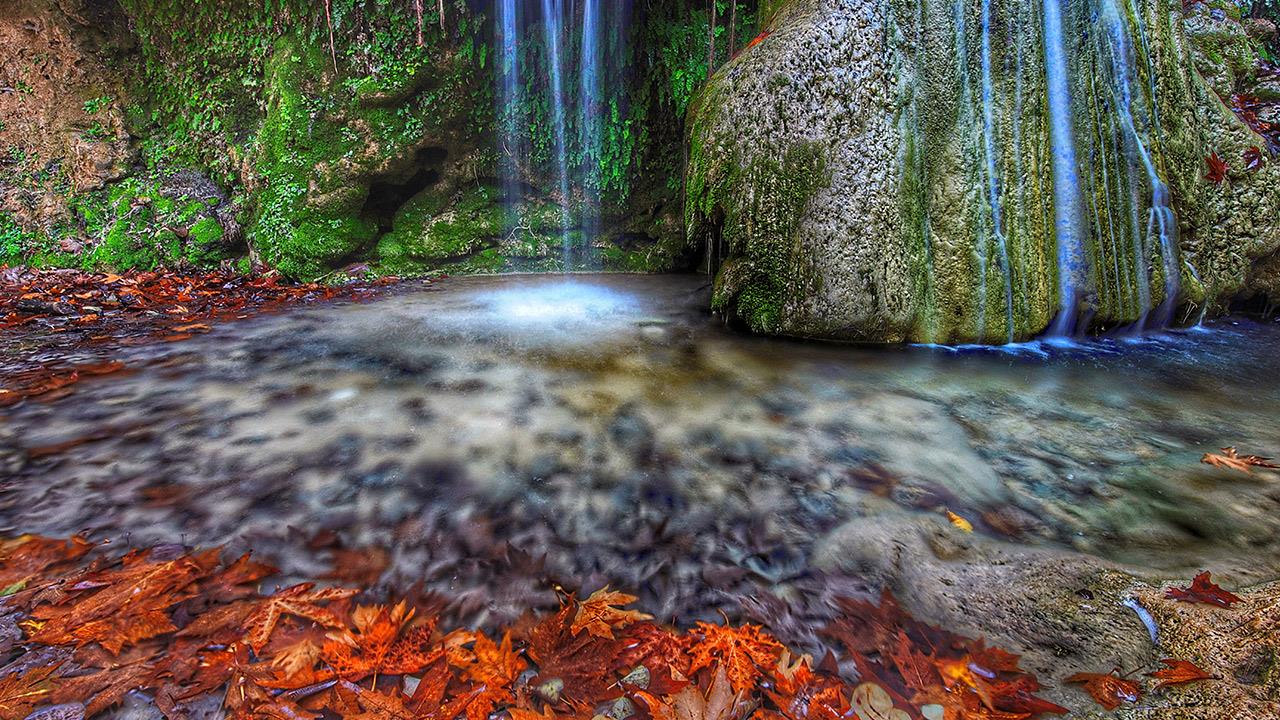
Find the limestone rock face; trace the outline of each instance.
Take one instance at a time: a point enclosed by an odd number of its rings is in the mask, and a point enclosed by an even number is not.
[[[113,4],[4,0],[0,2],[0,146],[5,150],[4,169],[20,166],[39,169],[50,175],[60,174],[73,192],[96,190],[126,175],[136,159],[136,147],[125,126],[121,104],[111,101],[123,95],[123,81],[106,60],[124,49],[119,46],[123,18]],[[64,196],[46,189],[8,182],[0,178],[0,211],[11,214],[28,227],[47,226],[68,221],[71,215]]]
[[[1262,88],[1254,45],[1244,24],[1219,11],[1157,0],[793,0],[782,5],[763,39],[720,70],[690,110],[685,220],[691,241],[705,246],[717,277],[715,305],[760,332],[861,341],[1004,342],[1032,337],[1050,329],[1064,333],[1189,322],[1246,294],[1273,296],[1280,290],[1259,262],[1280,249],[1280,171],[1273,162],[1248,172],[1242,155],[1253,146],[1267,154],[1268,139],[1252,132],[1229,108],[1230,95]],[[1206,180],[1206,158],[1214,152],[1229,164],[1228,183]]]

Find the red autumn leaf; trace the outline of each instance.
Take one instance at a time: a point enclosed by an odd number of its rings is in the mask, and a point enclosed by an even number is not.
[[[1206,571],[1197,575],[1190,586],[1186,588],[1171,588],[1167,590],[1166,597],[1175,600],[1185,602],[1210,604],[1229,609],[1234,603],[1241,602],[1241,598],[1225,590],[1211,581],[1210,572]]]
[[[281,591],[263,601],[259,608],[246,622],[246,642],[256,652],[260,652],[266,645],[279,620],[286,615],[301,617],[326,627],[341,628],[344,624],[332,610],[317,604],[337,600],[347,599],[359,593],[356,589],[330,588],[313,591],[314,583],[303,583]]]
[[[1164,659],[1160,661],[1166,668],[1147,674],[1158,681],[1155,686],[1157,690],[1172,685],[1177,685],[1207,679],[1214,679],[1214,676],[1188,661],[1173,659]]]
[[[1243,156],[1244,166],[1247,171],[1252,172],[1256,172],[1261,169],[1264,163],[1262,152],[1260,148],[1254,146],[1244,151]]]
[[[765,633],[759,626],[747,624],[736,628],[697,622],[695,631],[689,637],[689,652],[691,657],[690,674],[719,663],[723,665],[733,692],[744,692],[752,689],[763,673],[762,668],[772,667],[777,661],[783,649],[781,644]]]
[[[1084,688],[1097,703],[1109,711],[1114,710],[1124,703],[1136,703],[1141,697],[1141,690],[1137,683],[1118,676],[1114,671],[1109,674],[1085,673],[1078,673],[1066,678],[1066,682],[1083,684]]]
[[[559,612],[540,621],[530,630],[528,655],[537,665],[539,672],[533,683],[538,686],[554,687],[558,683],[564,698],[572,703],[590,706],[607,699],[615,680],[608,671],[614,664],[622,645],[620,641],[588,633],[574,634],[572,619],[576,609],[574,603],[565,603]]]
[[[638,598],[633,595],[612,591],[606,586],[593,594],[579,604],[571,626],[572,634],[576,636],[583,631],[600,638],[614,639],[614,630],[638,621],[651,619],[652,616],[633,610],[625,610],[620,607],[635,602]]]
[[[1251,474],[1253,466],[1268,469],[1280,469],[1280,465],[1273,464],[1270,458],[1253,455],[1240,456],[1235,447],[1222,448],[1222,454],[1207,453],[1202,456],[1201,463]]]
[[[1221,184],[1228,179],[1229,166],[1225,162],[1215,151],[1206,157],[1206,163],[1208,167],[1208,171],[1204,177],[1214,184]]]
[[[638,666],[644,666],[652,670],[661,665],[666,665],[681,674],[690,674],[688,668],[688,660],[685,650],[684,640],[670,630],[651,623],[638,623],[627,627],[620,639],[620,651],[615,663],[614,669],[626,673]]]

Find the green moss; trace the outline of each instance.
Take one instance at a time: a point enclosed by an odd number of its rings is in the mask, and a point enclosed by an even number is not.
[[[740,159],[712,158],[702,144],[709,141],[695,132],[696,144],[691,156],[686,207],[694,227],[704,243],[720,232],[734,262],[725,266],[717,280],[712,307],[731,313],[756,332],[773,333],[781,331],[787,301],[810,290],[801,259],[801,249],[795,236],[807,204],[817,190],[828,183],[825,156],[817,144],[801,144],[788,148],[777,156],[759,152],[742,168]]]
[[[496,245],[509,223],[506,215],[497,203],[494,189],[484,186],[475,186],[462,192],[458,198],[448,198],[429,190],[415,196],[397,213],[392,230],[379,240],[377,254],[383,262],[410,260],[426,264],[454,261],[477,253],[488,245]]]

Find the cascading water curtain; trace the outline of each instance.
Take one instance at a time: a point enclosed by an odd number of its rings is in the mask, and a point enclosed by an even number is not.
[[[1049,336],[1069,337],[1075,334],[1080,310],[1080,294],[1085,277],[1085,254],[1081,218],[1083,204],[1075,140],[1073,104],[1068,73],[1068,60],[1064,37],[1063,10],[1064,0],[1043,0],[1043,26],[1047,99],[1048,103],[1054,191],[1054,208],[1059,290],[1059,311],[1049,330]]]
[[[518,8],[519,0],[498,0],[496,16],[498,41],[501,52],[501,64],[498,74],[498,136],[503,181],[504,203],[509,226],[508,231],[513,235],[518,232],[521,225],[519,214],[522,197],[521,169],[526,163],[529,151],[520,110],[522,106],[521,61],[520,47],[521,19]]]
[[[986,179],[988,200],[991,217],[991,232],[996,250],[997,268],[1002,276],[1006,334],[1004,338],[1005,342],[1012,342],[1015,322],[1012,286],[1012,277],[1002,203],[996,142],[996,136],[992,46],[993,17],[991,0],[982,0],[981,27],[982,36],[981,45],[983,128],[983,142],[986,159]],[[988,260],[983,260],[984,275],[982,303],[986,304],[985,288],[986,284],[985,276]],[[984,316],[980,315],[978,327],[980,333],[985,331]]]
[[[582,219],[584,252],[591,247],[592,238],[599,232],[599,203],[602,113],[601,81],[602,35],[601,0],[583,0],[581,31],[581,46],[579,58],[579,139],[581,151],[580,158],[580,181],[584,197]]]
[[[554,137],[554,151],[560,195],[562,230],[562,257],[564,271],[572,269],[573,251],[570,228],[571,222],[571,197],[568,164],[566,97],[563,76],[563,54],[564,0],[542,0],[542,18],[550,85],[550,98],[551,120]]]
[[[501,52],[498,85],[499,150],[503,163],[504,190],[509,206],[513,234],[526,226],[520,219],[524,204],[533,199],[524,196],[524,188],[535,184],[541,167],[546,167],[555,189],[548,194],[560,207],[561,263],[564,270],[592,268],[595,260],[589,252],[594,237],[600,230],[600,206],[606,100],[602,85],[607,24],[628,14],[622,7],[606,6],[604,0],[496,0],[495,29]],[[538,115],[530,115],[530,100],[546,99],[544,120],[548,136],[531,137]],[[549,145],[549,158],[544,154]]]
[[[1177,219],[1171,206],[1168,186],[1162,177],[1154,153],[1162,139],[1153,83],[1144,87],[1139,78],[1140,70],[1153,75],[1140,9],[1131,6],[1130,0],[1101,0],[1100,16],[1108,32],[1099,35],[1108,45],[1098,50],[1104,57],[1109,55],[1115,116],[1125,148],[1124,156],[1131,179],[1128,198],[1130,205],[1128,232],[1133,264],[1131,272],[1121,274],[1128,282],[1141,319],[1134,325],[1137,330],[1166,327],[1172,323],[1181,288]],[[1156,251],[1160,257],[1162,298],[1158,306],[1152,307],[1152,281],[1149,270]],[[1118,246],[1112,249],[1118,254],[1123,250]]]

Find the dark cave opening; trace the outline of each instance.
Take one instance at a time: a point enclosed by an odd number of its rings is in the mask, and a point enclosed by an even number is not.
[[[376,178],[370,187],[366,201],[360,215],[376,223],[381,234],[391,231],[396,213],[416,195],[438,183],[442,177],[442,167],[448,153],[444,148],[428,147],[415,153],[412,163],[399,173]]]
[[[1255,293],[1239,296],[1233,299],[1229,305],[1228,312],[1233,315],[1238,315],[1266,320],[1277,316],[1277,311],[1280,307],[1280,303],[1263,293]]]

